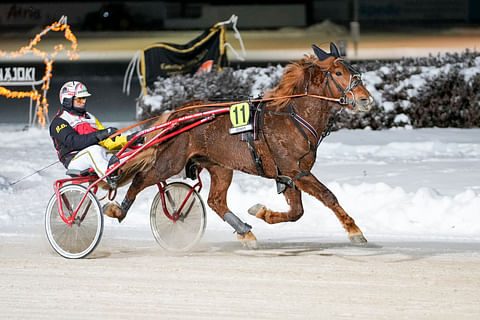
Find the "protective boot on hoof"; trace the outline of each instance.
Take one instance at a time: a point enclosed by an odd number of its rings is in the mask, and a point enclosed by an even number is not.
[[[103,213],[109,217],[118,219],[119,223],[123,222],[121,221],[127,216],[123,212],[120,206],[117,202],[110,202],[106,204],[105,204],[102,209]]]
[[[241,241],[243,245],[251,249],[255,249],[258,248],[256,238],[251,231],[250,231],[252,227],[248,224],[240,220],[237,216],[230,212],[226,212],[224,215],[224,219],[227,223],[231,225],[237,233],[237,238]]]
[[[265,220],[265,216],[267,212],[267,210],[265,206],[261,204],[256,204],[248,209],[248,213],[251,215],[255,216],[260,219],[263,220]]]
[[[361,234],[356,234],[349,236],[349,241],[350,239],[351,244],[356,245],[365,245],[367,242],[366,238],[360,233]]]
[[[253,233],[250,230],[249,232],[243,235],[237,234],[237,238],[241,241],[242,245],[248,248],[249,249],[258,249],[258,245],[257,240]]]

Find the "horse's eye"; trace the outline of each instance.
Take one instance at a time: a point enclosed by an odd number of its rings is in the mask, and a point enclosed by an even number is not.
[[[342,74],[342,72],[336,72],[336,76],[341,76]]]

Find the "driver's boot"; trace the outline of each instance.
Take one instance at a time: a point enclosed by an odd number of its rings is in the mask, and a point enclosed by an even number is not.
[[[118,186],[118,185],[120,178],[119,171],[118,169],[110,173],[110,175],[106,177],[106,181],[110,187],[110,189],[111,189],[115,190]],[[109,168],[113,166],[119,162],[118,156],[114,155],[110,158],[108,165],[108,169]]]

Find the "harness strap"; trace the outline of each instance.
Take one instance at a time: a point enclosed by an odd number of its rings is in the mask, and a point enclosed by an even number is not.
[[[318,142],[319,136],[315,128],[306,120],[299,115],[295,113],[294,113],[293,117],[295,118],[291,120],[295,120],[306,128],[315,138]]]
[[[253,161],[256,167],[257,171],[260,176],[265,177],[265,173],[263,169],[263,165],[261,157],[258,154],[254,145],[254,140],[258,140],[258,131],[262,128],[264,120],[265,110],[265,103],[260,101],[255,108],[255,111],[253,119],[253,132],[248,132],[244,133],[242,137],[247,143],[250,150]]]
[[[333,95],[333,92],[330,85],[329,80],[330,78],[331,80],[339,92],[342,93],[342,97],[341,97],[339,102],[341,105],[345,105],[346,103],[346,95],[345,97],[348,88],[345,89],[345,90],[337,83],[333,77],[330,72],[326,72],[325,81],[325,83],[329,91],[330,95],[334,96]]]
[[[296,188],[294,181],[299,179],[310,174],[310,170],[305,170],[301,169],[300,164],[300,160],[307,154],[311,151],[316,152],[319,142],[313,145],[307,135],[305,131],[302,127],[303,126],[309,131],[310,131],[317,141],[321,141],[317,132],[313,126],[295,112],[293,105],[293,101],[287,105],[287,112],[282,112],[266,111],[270,114],[281,115],[288,115],[298,130],[302,135],[307,142],[309,146],[309,151],[298,160],[298,167],[300,172],[292,178],[281,174],[281,173],[277,166],[277,176],[275,179],[277,187],[277,191],[279,194],[284,192],[288,186],[289,187],[295,189]]]
[[[343,108],[341,108],[341,109],[337,111],[333,117],[330,117],[326,128],[324,130],[319,140],[318,139],[317,147],[319,146],[324,139],[325,138],[330,135],[332,129],[337,120],[340,114],[343,110]]]
[[[279,115],[288,115],[299,131],[302,135],[307,141],[309,145],[309,150],[315,152],[318,147],[325,137],[329,135],[334,124],[343,108],[342,108],[336,113],[334,117],[330,117],[327,127],[323,131],[321,136],[319,136],[315,128],[307,121],[295,112],[293,104],[293,101],[287,105],[288,112],[284,112],[266,111],[270,114]],[[283,175],[282,176],[277,166],[277,175],[276,179],[277,188],[277,192],[280,193],[284,192],[287,187],[296,188],[294,181],[302,177],[309,175],[311,171],[301,169],[300,165],[300,161],[306,154],[300,158],[298,162],[298,167],[300,171],[295,177],[291,178]],[[302,127],[303,126],[316,138],[317,142],[314,147],[311,143]]]
[[[251,153],[252,158],[257,170],[258,174],[263,177],[265,177],[265,173],[263,169],[263,164],[261,158],[256,151],[254,144],[253,133],[249,132],[245,134],[246,141]]]
[[[253,121],[253,125],[254,129],[253,134],[254,134],[253,139],[256,140],[258,139],[258,133],[263,127],[266,108],[265,109],[266,105],[265,102],[261,101],[262,102],[257,103],[255,110]]]
[[[310,170],[301,170],[295,177],[291,178],[287,176],[281,175],[278,169],[277,167],[277,171],[278,175],[275,179],[277,187],[277,192],[278,194],[283,193],[286,189],[288,187],[293,188],[294,190],[298,189],[294,183],[295,180],[297,180],[302,177],[306,176],[310,174]]]
[[[293,107],[293,101],[287,105],[288,116],[289,115],[292,121],[298,130],[302,135],[308,143],[310,152],[311,151],[316,151],[317,147],[317,146],[316,142],[314,147],[310,141],[310,140],[307,135],[303,129],[301,125],[305,126],[315,137],[318,142],[318,134],[314,128],[305,120],[296,114]]]

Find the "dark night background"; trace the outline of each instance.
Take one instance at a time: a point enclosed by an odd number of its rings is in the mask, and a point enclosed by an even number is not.
[[[57,20],[62,15],[67,15],[69,24],[76,35],[81,46],[82,39],[108,37],[114,34],[120,37],[124,33],[138,32],[143,33],[164,31],[201,30],[219,21],[226,20],[233,12],[239,16],[240,30],[279,30],[286,27],[306,28],[318,24],[327,19],[338,25],[348,29],[351,21],[359,21],[362,33],[377,32],[422,32],[430,30],[440,30],[459,27],[468,28],[478,28],[480,24],[480,1],[468,0],[408,0],[404,1],[344,0],[288,1],[230,1],[225,1],[87,1],[83,2],[51,1],[19,1],[0,4],[0,39],[0,50],[5,50],[1,44],[20,37],[25,38],[25,43],[46,26]],[[48,97],[50,108],[49,116],[53,116],[58,107],[58,90],[64,82],[75,79],[85,83],[93,95],[88,102],[88,108],[103,121],[135,120],[135,100],[138,90],[138,83],[133,80],[132,95],[128,96],[122,93],[122,82],[129,60],[82,60],[78,61],[56,61],[54,65],[53,76]],[[0,96],[0,122],[25,122],[28,118],[28,99],[10,99]],[[0,66],[5,67],[17,65],[15,61],[0,58]],[[264,64],[268,61],[248,61],[240,66]],[[30,63],[42,69],[42,63]]]

